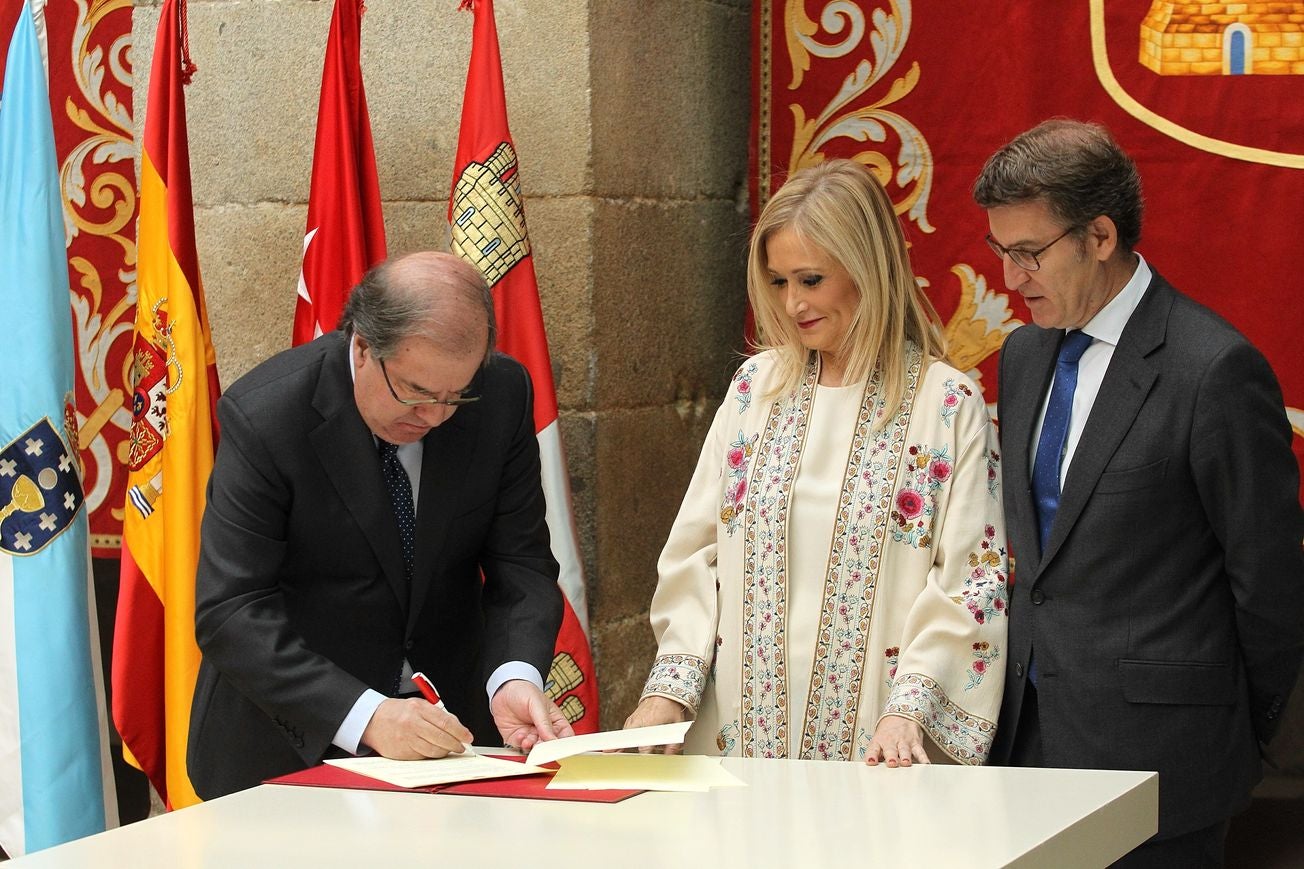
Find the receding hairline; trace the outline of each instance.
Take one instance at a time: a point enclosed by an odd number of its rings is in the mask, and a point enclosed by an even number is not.
[[[411,304],[420,314],[413,334],[432,340],[443,349],[456,353],[483,354],[490,327],[486,317],[483,299],[485,284],[483,276],[475,266],[452,254],[434,251],[421,251],[400,256],[383,264],[381,277],[387,292]]]

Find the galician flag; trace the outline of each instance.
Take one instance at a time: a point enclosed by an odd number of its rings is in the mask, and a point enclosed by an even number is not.
[[[166,0],[162,5],[149,83],[140,170],[137,307],[132,355],[133,407],[122,554],[121,580],[112,668],[114,720],[123,739],[125,758],[144,771],[166,805],[175,809],[199,802],[185,770],[190,704],[200,658],[194,635],[194,585],[206,483],[213,464],[216,434],[214,408],[218,395],[216,366],[196,254],[183,85],[194,68],[183,45],[185,2]]]
[[[328,37],[322,81],[301,276],[299,283],[292,342],[296,346],[334,329],[349,293],[369,268],[386,257],[384,226],[371,131],[360,65],[360,31],[363,3],[358,0],[336,0]]]
[[[566,598],[564,617],[545,690],[558,703],[578,734],[598,729],[598,693],[585,626],[587,611],[584,580],[571,508],[568,474],[560,440],[556,395],[522,201],[515,148],[509,132],[499,48],[491,0],[464,0],[460,7],[474,10],[473,38],[449,210],[454,252],[479,267],[492,287],[499,333],[498,348],[521,362],[530,373],[534,388],[534,420],[541,453],[542,474],[553,553],[560,564],[560,583]]]
[[[75,357],[62,204],[46,70],[38,32],[43,32],[43,0],[23,3],[8,49],[0,100],[0,323],[5,324],[0,344],[0,847],[15,857],[105,830],[117,823],[88,543],[88,525],[80,477],[74,392]]]

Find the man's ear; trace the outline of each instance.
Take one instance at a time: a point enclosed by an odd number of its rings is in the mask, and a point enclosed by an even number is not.
[[[1116,225],[1112,219],[1105,215],[1099,215],[1087,225],[1087,239],[1096,259],[1103,262],[1111,258],[1114,254],[1118,247],[1118,233]]]
[[[363,337],[353,332],[351,335],[352,346],[351,351],[353,355],[355,367],[364,364],[363,354],[369,350],[369,345]]]

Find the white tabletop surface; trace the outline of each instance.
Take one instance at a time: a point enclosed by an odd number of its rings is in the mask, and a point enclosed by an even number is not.
[[[901,769],[871,768],[859,763],[725,759],[724,766],[748,783],[748,787],[717,789],[707,793],[646,793],[613,805],[265,785],[14,860],[16,869],[47,867],[239,867],[422,866],[539,869],[718,867],[882,866],[887,867],[1103,867],[1155,833],[1157,820],[1157,777],[1154,773],[917,766]]]

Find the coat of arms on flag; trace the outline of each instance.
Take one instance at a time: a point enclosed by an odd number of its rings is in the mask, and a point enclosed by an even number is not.
[[[83,499],[76,457],[46,416],[22,433],[0,453],[0,550],[17,556],[31,555],[40,551],[68,527],[82,505]]]
[[[524,218],[516,154],[510,143],[502,141],[485,162],[469,162],[455,184],[453,211],[453,252],[478,266],[492,288],[510,269],[531,253]]]

